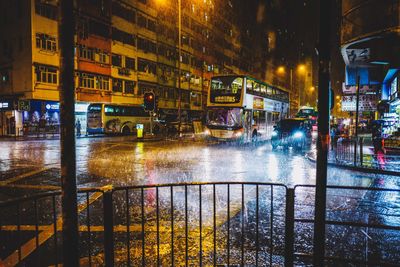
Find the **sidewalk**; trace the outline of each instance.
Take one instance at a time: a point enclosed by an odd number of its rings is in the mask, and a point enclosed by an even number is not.
[[[356,168],[357,170],[370,172],[372,171],[385,174],[396,175],[400,175],[400,155],[391,155],[383,154],[375,155],[373,147],[369,146],[363,146],[363,158],[361,163],[359,156],[357,157],[356,164],[354,164],[354,154],[348,156],[351,157],[341,157],[338,155],[336,155],[336,150],[329,150],[328,159],[328,164],[332,166],[343,167],[347,167]],[[305,157],[314,162],[316,162],[317,155],[317,151],[315,149],[305,154],[307,155]]]

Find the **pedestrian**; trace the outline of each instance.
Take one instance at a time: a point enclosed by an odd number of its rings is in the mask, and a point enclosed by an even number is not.
[[[336,139],[335,141],[336,132],[336,129],[333,127],[331,127],[330,132],[330,138],[331,150],[333,150]]]
[[[76,128],[76,133],[79,138],[81,135],[81,124],[79,119],[78,119],[75,126]]]

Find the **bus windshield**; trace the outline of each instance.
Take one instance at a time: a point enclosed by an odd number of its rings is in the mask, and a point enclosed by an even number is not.
[[[211,92],[210,99],[212,103],[239,103],[243,85],[243,78],[239,77],[231,76],[223,76],[217,77],[212,78],[211,83]]]
[[[234,108],[230,109],[212,109],[208,110],[207,115],[207,125],[210,126],[231,127],[238,128],[242,126],[242,118],[243,110],[239,108]]]

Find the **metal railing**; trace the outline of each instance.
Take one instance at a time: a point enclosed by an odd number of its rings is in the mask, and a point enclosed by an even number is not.
[[[373,140],[361,137],[357,140],[353,138],[341,139],[335,141],[334,149],[330,151],[329,160],[331,162],[342,165],[348,165],[370,169],[382,170],[389,171],[395,173],[400,173],[400,167],[397,165],[400,160],[400,155],[389,155],[382,152],[375,153],[375,151],[368,151],[368,149],[374,149],[372,145]]]
[[[398,218],[399,210],[395,206],[391,212],[385,211],[386,222],[380,216],[382,205],[387,205],[390,199],[398,197],[400,193],[400,189],[393,189],[353,186],[332,186],[327,187],[326,242],[326,253],[325,258],[326,266],[348,266],[353,264],[357,266],[398,266],[400,256],[397,252],[400,246],[400,222]],[[295,224],[295,260],[301,264],[312,264],[313,251],[312,244],[314,219],[314,212],[313,207],[306,212],[300,212],[310,207],[310,203],[314,203],[315,185],[297,185],[294,189],[296,193],[295,209],[296,211],[294,220]],[[298,231],[302,228],[306,230]]]
[[[292,266],[296,264],[309,264],[313,254],[314,186],[304,185],[288,188],[283,184],[263,183],[193,183],[85,189],[80,190],[78,194],[79,232],[81,265],[91,266],[275,266]],[[345,263],[387,266],[394,266],[400,259],[396,252],[400,244],[400,223],[396,218],[398,211],[393,207],[392,223],[382,222],[372,209],[377,197],[383,197],[382,201],[398,197],[400,190],[358,187],[328,186],[326,260],[327,264]],[[63,261],[62,249],[61,196],[59,191],[0,203],[0,256],[5,266],[25,265],[38,266],[60,265]],[[393,243],[388,246],[376,243],[380,240],[373,239],[380,234]],[[347,234],[359,242],[356,248],[353,243],[348,245]],[[364,254],[360,253],[361,243],[364,247]],[[386,247],[388,255],[380,254]]]

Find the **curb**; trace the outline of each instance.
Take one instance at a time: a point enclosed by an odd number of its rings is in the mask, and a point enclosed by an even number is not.
[[[328,162],[328,166],[330,166],[345,169],[361,172],[368,173],[379,174],[395,176],[400,176],[400,172],[387,170],[376,169],[361,167],[357,166],[345,165],[336,163]],[[307,159],[314,163],[316,163],[316,159],[311,157],[308,153],[305,156]]]

